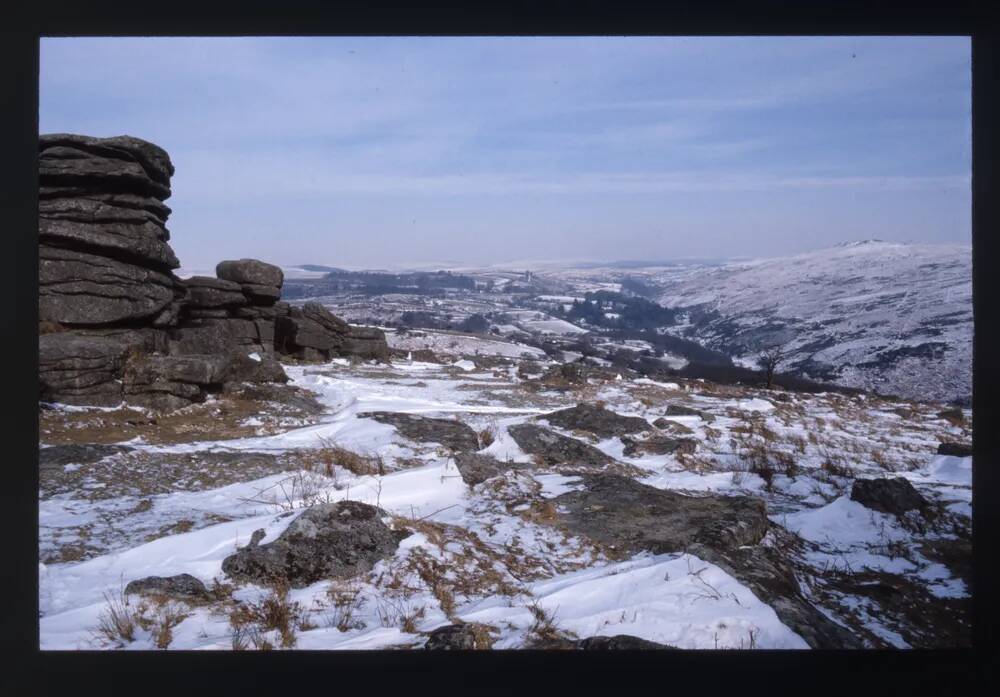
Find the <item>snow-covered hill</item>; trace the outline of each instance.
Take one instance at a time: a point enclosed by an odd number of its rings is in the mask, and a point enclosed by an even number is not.
[[[793,369],[812,377],[914,399],[969,402],[971,395],[972,367],[972,334],[971,247],[966,245],[922,245],[864,241],[792,256],[666,272],[657,279],[665,289],[658,301],[665,306],[691,308],[689,322],[675,331],[742,360],[751,362],[763,346],[784,345],[792,354],[781,370]]]

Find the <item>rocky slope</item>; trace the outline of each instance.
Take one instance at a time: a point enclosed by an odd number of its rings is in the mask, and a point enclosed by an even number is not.
[[[971,470],[969,412],[861,395],[793,393],[695,380],[655,381],[630,372],[583,366],[571,380],[551,358],[518,358],[526,347],[472,338],[432,362],[393,355],[385,364],[335,358],[321,365],[285,365],[292,384],[313,392],[323,409],[316,422],[173,439],[179,425],[163,420],[146,428],[142,443],[105,425],[99,447],[79,425],[80,412],[54,410],[46,423],[40,495],[40,623],[42,648],[305,649],[454,648],[742,648],[955,647],[969,644]],[[115,609],[135,626],[124,635],[107,624]]]

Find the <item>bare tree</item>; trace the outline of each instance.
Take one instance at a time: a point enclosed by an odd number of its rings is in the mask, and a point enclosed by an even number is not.
[[[762,368],[765,374],[766,386],[769,390],[773,385],[773,380],[777,367],[781,363],[788,357],[788,353],[782,345],[775,345],[761,351],[758,355],[758,361]]]

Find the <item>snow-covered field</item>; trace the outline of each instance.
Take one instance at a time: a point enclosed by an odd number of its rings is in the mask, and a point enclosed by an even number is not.
[[[91,505],[92,489],[45,495],[40,503],[40,532],[43,548],[88,528],[109,505],[137,512],[115,520],[123,534],[111,537],[102,553],[75,562],[39,564],[41,649],[107,648],[117,646],[95,633],[111,597],[132,579],[188,573],[206,583],[227,582],[220,565],[260,527],[267,531],[262,545],[274,540],[310,502],[350,500],[381,506],[392,526],[408,520],[416,531],[402,541],[394,556],[353,581],[324,581],[288,592],[304,613],[293,644],[300,649],[367,649],[420,646],[425,632],[457,620],[486,624],[494,630],[495,648],[518,648],[537,630],[539,607],[560,631],[583,637],[626,634],[682,648],[808,648],[808,642],[782,622],[769,604],[720,567],[692,554],[634,554],[622,559],[506,504],[506,494],[515,490],[539,504],[581,486],[579,478],[544,469],[521,450],[505,429],[551,410],[598,399],[615,412],[654,421],[670,403],[684,404],[715,415],[711,423],[693,415],[668,418],[699,442],[695,455],[626,455],[618,437],[593,441],[594,446],[619,462],[642,468],[641,482],[665,490],[757,495],[767,502],[771,523],[801,536],[803,574],[814,573],[812,595],[838,623],[854,628],[868,645],[911,646],[915,635],[897,617],[872,610],[869,600],[823,586],[822,571],[838,565],[856,572],[907,575],[938,599],[965,598],[969,591],[952,569],[920,552],[928,541],[951,539],[939,532],[916,533],[891,516],[870,511],[848,497],[852,477],[903,476],[966,524],[971,511],[971,459],[934,455],[939,440],[968,438],[969,432],[937,417],[933,406],[906,404],[914,415],[904,419],[892,411],[900,404],[832,394],[797,395],[782,403],[770,393],[714,386],[700,381],[594,380],[576,390],[528,389],[513,363],[506,371],[396,359],[391,366],[334,361],[323,366],[287,366],[292,383],[315,393],[325,409],[318,423],[272,435],[168,445],[130,444],[137,450],[105,460],[109,467],[141,453],[155,479],[158,458],[207,452],[288,454],[287,469],[215,487],[195,483],[146,496],[147,506],[129,495],[101,500],[105,509]],[[525,466],[472,487],[465,485],[449,452],[434,445],[407,440],[393,427],[358,415],[371,410],[457,418],[477,430],[489,429],[496,437],[482,452]],[[225,602],[183,606],[169,642],[170,649],[232,649],[234,640],[229,615],[235,602],[252,603],[267,591],[248,583],[235,588]],[[445,607],[440,594],[410,572],[415,559],[434,558],[474,580],[470,556],[486,560],[492,581],[455,592],[453,606]],[[298,454],[330,445],[381,457],[387,467],[384,475],[357,475],[337,466],[330,476],[296,467]],[[766,481],[743,465],[753,428],[776,451],[790,454],[796,465]],[[153,631],[139,627],[123,649],[154,648]],[[508,346],[539,359],[536,350],[502,342],[488,342],[498,356],[514,356]],[[172,522],[198,517],[198,528],[178,532]],[[127,534],[129,525],[162,532],[145,537]],[[403,577],[412,592],[401,595],[389,591]],[[394,347],[417,338],[389,335]]]

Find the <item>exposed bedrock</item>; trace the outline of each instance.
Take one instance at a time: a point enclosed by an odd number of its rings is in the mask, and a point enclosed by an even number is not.
[[[552,499],[560,523],[573,533],[585,536],[622,551],[633,553],[646,551],[658,554],[686,552],[717,565],[749,588],[758,598],[772,607],[780,619],[814,648],[861,648],[861,642],[852,633],[826,617],[803,596],[790,560],[776,547],[761,544],[769,530],[774,530],[768,519],[765,501],[755,497],[712,494],[691,496],[642,484],[627,477],[610,474],[596,474],[583,476],[583,489],[562,494]],[[789,535],[786,531],[775,530],[775,534]]]
[[[254,259],[225,260],[217,264],[216,277],[200,276],[180,279],[172,271],[181,265],[170,245],[168,196],[174,167],[167,153],[156,145],[130,136],[99,138],[70,134],[40,135],[39,168],[39,273],[40,395],[42,400],[83,405],[114,406],[126,402],[161,410],[183,407],[240,383],[285,382],[288,378],[274,357],[276,342],[282,354],[305,360],[325,361],[337,355],[386,360],[390,356],[383,332],[375,328],[352,327],[316,303],[298,309],[280,302],[283,273],[279,267]]]

